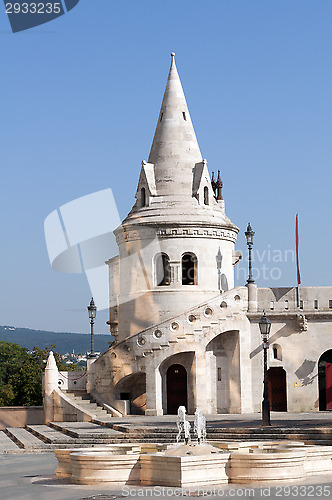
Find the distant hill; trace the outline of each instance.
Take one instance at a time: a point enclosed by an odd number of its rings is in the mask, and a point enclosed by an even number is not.
[[[18,328],[6,325],[4,326],[0,326],[0,341],[6,341],[16,343],[31,350],[36,346],[42,349],[55,344],[55,351],[61,354],[70,353],[74,350],[76,354],[83,354],[90,351],[90,335],[86,334],[72,333],[59,333],[48,331],[36,330],[25,328]],[[96,334],[94,336],[94,348],[96,352],[105,352],[109,346],[109,342],[113,341],[112,335]]]

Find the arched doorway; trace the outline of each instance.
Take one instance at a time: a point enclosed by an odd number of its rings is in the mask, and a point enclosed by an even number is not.
[[[166,378],[167,390],[167,414],[177,414],[178,406],[185,406],[188,410],[187,401],[187,371],[182,365],[178,364],[172,364],[167,370]]]
[[[319,360],[318,365],[318,372],[319,394],[319,410],[322,411],[328,410],[332,410],[332,348],[322,354]]]
[[[268,387],[269,393],[270,407],[272,411],[287,411],[287,404],[286,381],[286,373],[284,369],[280,367],[273,367],[268,370]]]

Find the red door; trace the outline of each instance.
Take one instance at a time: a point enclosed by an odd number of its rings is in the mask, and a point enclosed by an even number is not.
[[[332,363],[326,363],[325,366],[326,386],[326,409],[328,410],[332,410]]]
[[[185,406],[187,410],[187,374],[186,370],[183,366],[178,364],[174,364],[169,367],[167,371],[167,414],[177,414],[178,408],[180,406]]]
[[[273,367],[268,370],[268,387],[269,393],[270,409],[273,411],[277,411],[286,412],[287,410],[286,380],[286,373],[284,369],[280,367]]]

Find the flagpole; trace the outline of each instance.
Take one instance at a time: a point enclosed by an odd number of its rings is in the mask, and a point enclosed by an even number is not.
[[[301,283],[300,271],[299,264],[299,239],[298,220],[298,214],[296,214],[296,225],[295,230],[296,250],[296,254],[297,274],[297,285],[296,290],[297,290],[296,294],[297,300],[297,306],[299,309],[300,305],[300,297],[299,286]]]
[[[300,305],[300,300],[299,291],[299,287],[298,284],[296,288],[297,294],[296,292],[297,302],[297,306],[299,309]]]

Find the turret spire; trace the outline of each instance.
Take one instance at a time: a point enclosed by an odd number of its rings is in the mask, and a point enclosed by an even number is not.
[[[202,162],[202,157],[191,120],[185,97],[175,63],[175,53],[171,52],[172,60],[158,121],[152,145],[148,161],[155,165],[155,175],[157,191],[159,195],[166,195],[191,196],[192,186],[192,170],[196,163]]]

